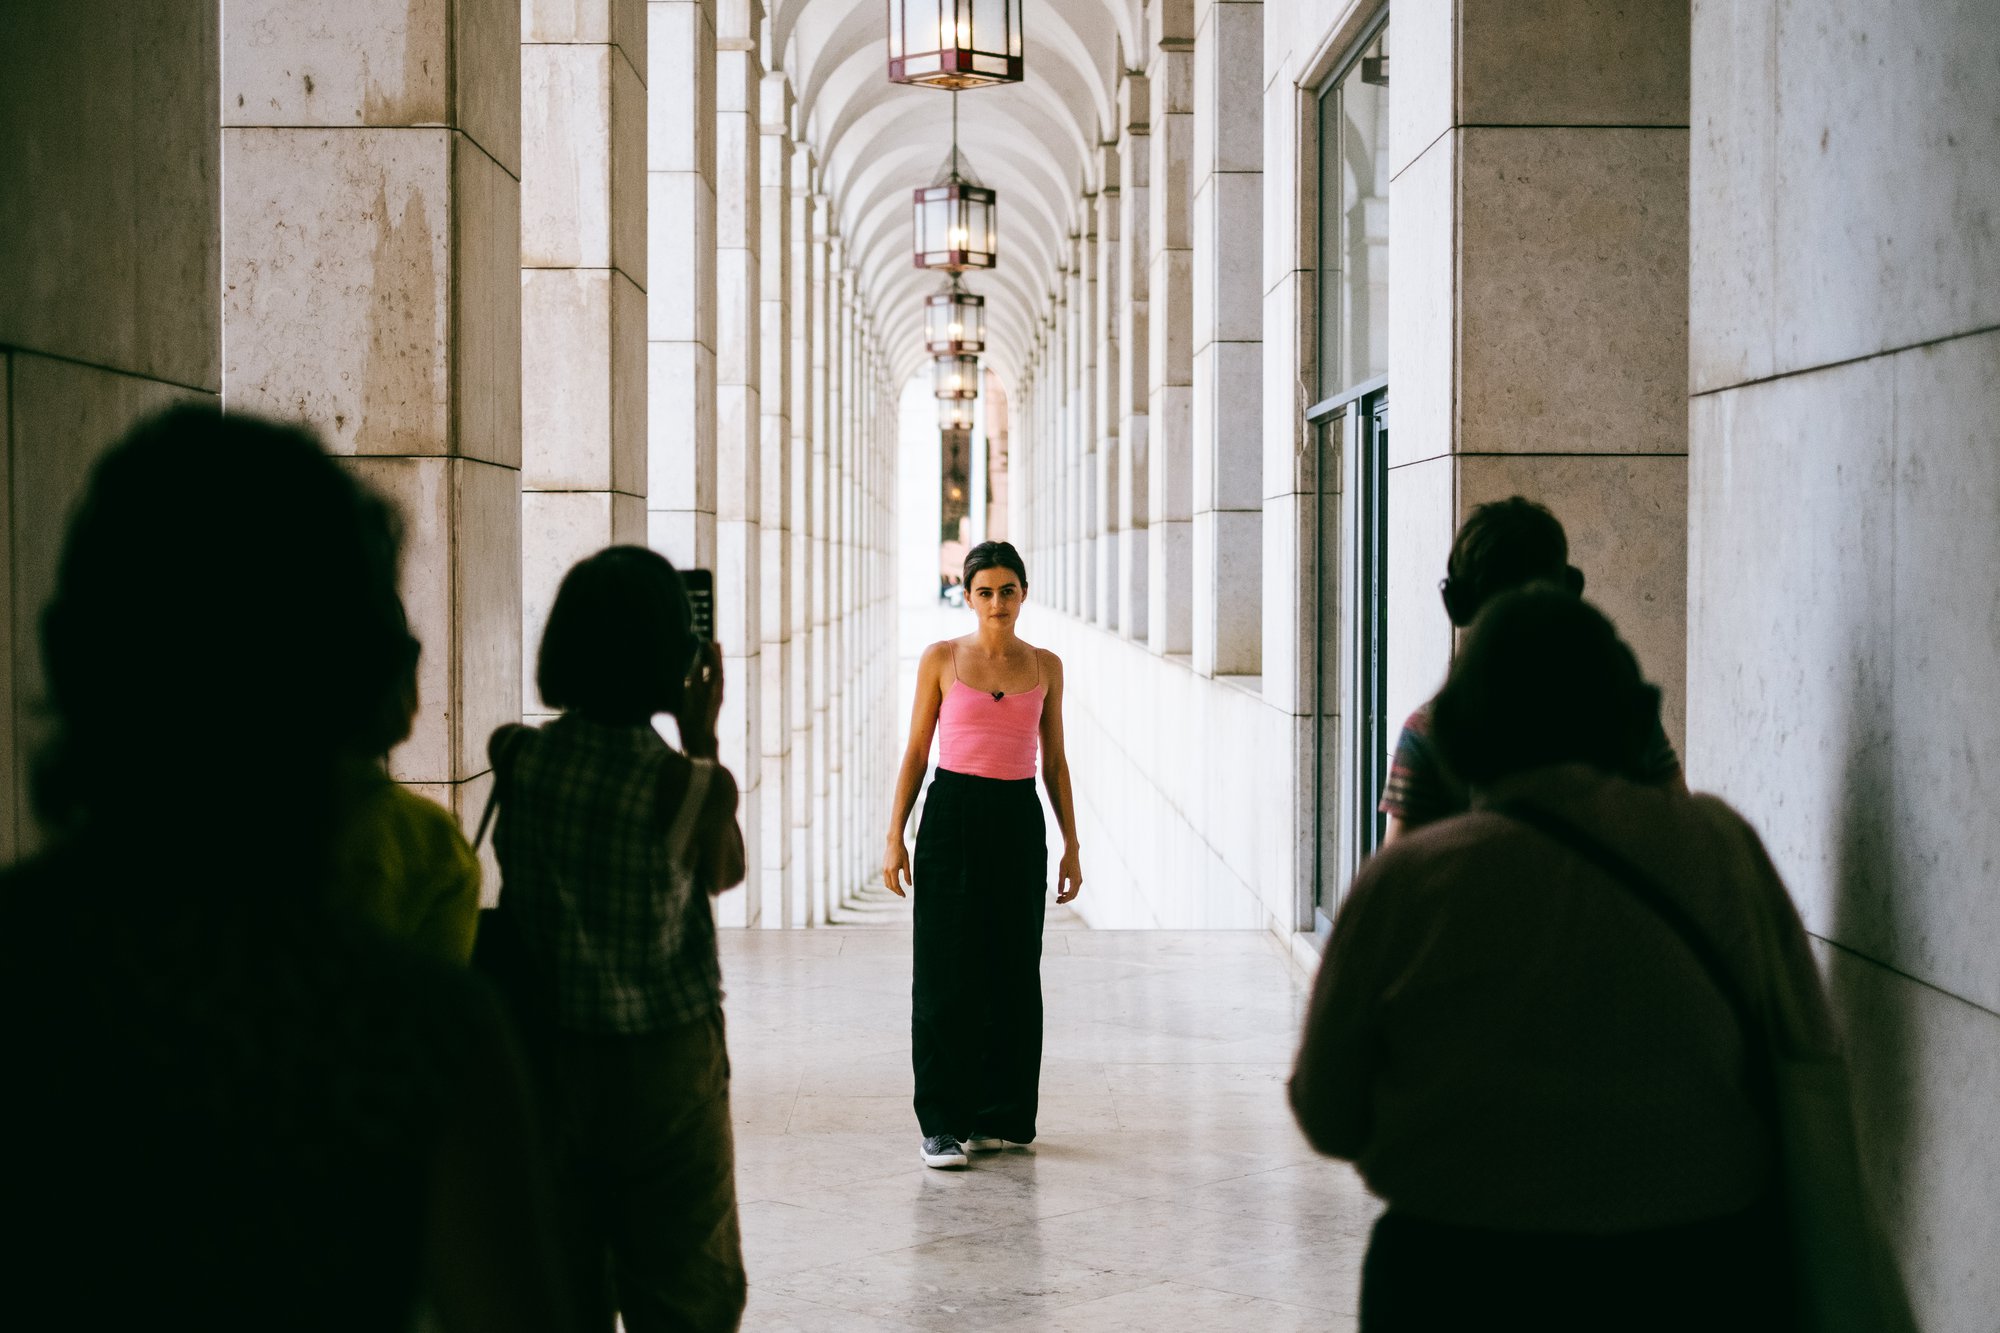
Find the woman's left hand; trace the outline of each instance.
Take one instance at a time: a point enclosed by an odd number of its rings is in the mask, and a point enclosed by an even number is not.
[[[1060,861],[1058,890],[1056,900],[1060,904],[1069,903],[1079,894],[1083,880],[1080,865],[1080,852],[1073,848],[1065,851]]]

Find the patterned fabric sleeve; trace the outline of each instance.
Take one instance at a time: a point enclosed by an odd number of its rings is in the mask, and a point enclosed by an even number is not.
[[[1378,810],[1409,823],[1427,822],[1456,812],[1464,806],[1464,800],[1455,797],[1451,781],[1443,771],[1431,737],[1431,702],[1427,701],[1410,715],[1399,736]]]

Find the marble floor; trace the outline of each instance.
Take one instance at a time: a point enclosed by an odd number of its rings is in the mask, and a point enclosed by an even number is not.
[[[1348,1167],[1316,1157],[1291,1122],[1283,1091],[1304,994],[1271,938],[1256,932],[1102,932],[1083,929],[1067,912],[1051,913],[1043,967],[1046,1025],[1040,1138],[1031,1150],[976,1155],[966,1171],[929,1171],[918,1160],[908,1049],[910,950],[907,904],[888,898],[854,904],[836,927],[807,931],[725,931],[722,944],[734,1079],[739,1189],[750,1287],[747,1333],[986,1329],[1059,1333],[1353,1329],[1360,1258],[1376,1206]]]

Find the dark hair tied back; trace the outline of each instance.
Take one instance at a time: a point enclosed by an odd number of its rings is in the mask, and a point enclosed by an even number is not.
[[[974,576],[987,569],[1002,568],[1009,570],[1018,576],[1022,589],[1026,590],[1028,583],[1024,560],[1012,544],[1004,541],[987,541],[974,546],[966,555],[962,575],[963,586],[969,590]]]

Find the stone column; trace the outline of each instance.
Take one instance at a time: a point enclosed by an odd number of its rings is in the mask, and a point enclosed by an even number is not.
[[[522,700],[528,717],[546,716],[534,683],[536,652],[558,584],[570,565],[606,545],[646,543],[646,248],[646,90],[640,66],[645,53],[645,11],[605,0],[583,5],[534,0],[522,8],[522,206],[521,233],[522,372]]]
[[[1149,453],[1151,202],[1150,90],[1145,77],[1129,72],[1121,76],[1118,89],[1120,136],[1119,245],[1121,289],[1117,313],[1117,342],[1121,348],[1117,389],[1119,479],[1116,500],[1119,518],[1119,632],[1126,638],[1150,642],[1150,537],[1148,532],[1151,496]]]
[[[1547,503],[1567,527],[1573,561],[1588,574],[1590,598],[1608,613],[1664,695],[1663,718],[1670,738],[1681,744],[1686,660],[1689,12],[1686,7],[1602,8],[1581,0],[1538,7],[1535,22],[1492,0],[1462,4],[1449,35],[1414,26],[1395,39],[1426,76],[1394,87],[1389,104],[1394,201],[1389,227],[1398,278],[1389,312],[1390,397],[1389,704],[1392,721],[1432,691],[1448,664],[1453,638],[1434,591],[1455,526],[1477,504],[1518,494]],[[1524,61],[1541,65],[1537,78],[1523,80]]]
[[[716,564],[716,176],[716,54],[713,0],[649,0],[647,42],[648,286],[648,542],[682,567],[714,568]]]
[[[138,418],[182,401],[215,403],[222,388],[220,269],[222,231],[219,6],[135,6],[115,0],[70,0],[62,5],[11,5],[0,22],[0,135],[0,411],[0,865],[36,851],[42,836],[30,804],[29,773],[52,721],[44,708],[39,617],[56,581],[64,525],[99,455]]]
[[[812,407],[813,428],[811,474],[811,561],[817,577],[811,606],[812,791],[810,871],[817,895],[823,895],[830,910],[840,905],[831,874],[828,831],[829,799],[836,748],[829,730],[834,660],[831,641],[832,614],[838,591],[832,573],[833,550],[829,535],[836,394],[833,382],[838,332],[838,283],[835,273],[838,251],[828,195],[815,194],[813,211],[814,337],[811,366],[813,382]]]
[[[1094,621],[1103,628],[1116,630],[1121,618],[1119,547],[1122,536],[1120,505],[1119,407],[1120,347],[1118,327],[1122,285],[1120,281],[1120,161],[1115,143],[1099,147],[1100,189],[1095,202],[1097,299],[1095,305],[1096,377],[1094,395],[1096,419],[1092,426],[1097,441],[1093,487],[1095,524],[1098,531],[1092,575],[1098,590]]]
[[[793,101],[788,75],[777,71],[764,76],[761,87],[760,248],[761,558],[760,562],[762,763],[762,921],[769,927],[801,923],[792,868],[791,748],[792,738],[792,550],[791,503],[795,480],[792,428],[791,328]]]
[[[1192,583],[1192,386],[1193,268],[1190,170],[1193,150],[1191,17],[1185,0],[1154,0],[1147,8],[1158,38],[1146,71],[1151,100],[1149,131],[1151,153],[1149,315],[1149,524],[1149,643],[1155,653],[1186,654],[1192,646],[1191,600],[1186,593]]]
[[[716,184],[716,456],[717,500],[716,614],[727,678],[735,684],[726,694],[719,730],[720,758],[736,775],[742,797],[740,817],[746,848],[747,891],[717,901],[719,924],[754,925],[761,919],[764,848],[762,774],[761,454],[759,248],[761,241],[760,109],[762,72],[755,41],[761,0],[719,0],[717,11]]]
[[[1193,258],[1192,615],[1194,666],[1200,674],[1258,674],[1261,656],[1263,449],[1255,423],[1262,407],[1262,316],[1263,0],[1216,0],[1203,10],[1195,41],[1192,159]]]
[[[1064,244],[1063,268],[1056,277],[1056,294],[1053,310],[1052,346],[1058,388],[1057,393],[1052,480],[1051,542],[1056,566],[1058,607],[1071,614],[1076,614],[1077,600],[1074,516],[1075,456],[1078,441],[1074,413],[1078,375],[1075,353],[1074,318],[1074,236]]]
[[[408,525],[404,598],[424,651],[418,674],[423,707],[410,740],[392,756],[392,774],[475,820],[486,790],[486,736],[521,713],[520,285],[521,9],[513,0],[328,7],[313,0],[232,0],[222,8],[221,379],[225,407],[309,421],[359,474],[396,500]]]
[[[809,144],[794,142],[791,190],[790,361],[791,493],[787,509],[791,534],[788,576],[790,643],[789,715],[792,728],[787,790],[796,912],[790,923],[816,926],[826,920],[823,882],[813,878],[810,855],[813,772],[813,603],[818,594],[813,549],[813,407],[817,283],[813,237],[815,168]]]
[[[1077,236],[1072,241],[1073,276],[1071,280],[1074,380],[1073,406],[1073,498],[1075,611],[1080,618],[1093,621],[1096,616],[1095,554],[1097,537],[1095,484],[1097,435],[1095,398],[1096,388],[1096,273],[1095,194],[1082,196]]]

